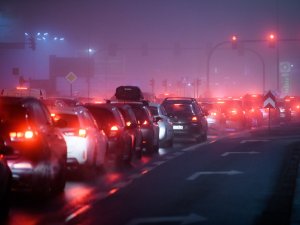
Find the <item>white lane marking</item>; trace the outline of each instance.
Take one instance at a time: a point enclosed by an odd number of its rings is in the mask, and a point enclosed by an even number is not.
[[[65,220],[65,222],[69,222],[70,221],[81,214],[82,214],[87,211],[87,210],[91,208],[91,206],[89,205],[83,205],[85,206],[81,207],[78,209],[73,213],[68,216]]]
[[[201,216],[197,214],[193,214],[193,213],[187,216],[178,216],[160,217],[153,217],[139,218],[131,220],[127,225],[149,224],[157,224],[164,223],[177,222],[177,223],[181,222],[181,224],[192,224],[202,222],[207,220],[206,218]]]
[[[244,172],[233,170],[229,170],[231,171],[200,171],[193,174],[186,179],[186,180],[190,180],[191,181],[196,179],[200,176],[205,175],[231,175],[229,176],[234,175],[244,174],[242,173]]]
[[[152,163],[157,166],[159,166],[165,163],[167,161],[159,161]]]
[[[252,151],[248,152],[226,152],[221,155],[223,157],[225,157],[232,154],[249,154],[247,155],[256,154],[260,154],[260,152]]]
[[[207,145],[209,143],[214,143],[212,142],[204,142],[199,144],[198,144],[182,149],[181,151],[185,152],[186,151],[193,151],[200,147],[200,146]]]
[[[255,139],[257,140],[253,139],[255,140],[243,140],[239,143],[242,144],[254,142],[268,142],[271,140],[263,139]]]

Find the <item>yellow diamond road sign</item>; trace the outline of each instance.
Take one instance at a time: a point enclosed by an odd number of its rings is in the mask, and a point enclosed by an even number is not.
[[[77,76],[72,72],[71,72],[68,74],[67,75],[65,78],[71,83],[73,83],[77,78]]]

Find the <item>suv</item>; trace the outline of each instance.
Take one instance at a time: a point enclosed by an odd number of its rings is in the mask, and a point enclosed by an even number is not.
[[[40,194],[44,197],[52,192],[60,192],[64,190],[66,179],[66,158],[67,152],[66,143],[62,134],[59,129],[55,127],[50,114],[46,106],[38,99],[30,97],[0,97],[0,136],[2,140],[1,152],[5,157],[12,173],[12,188],[24,191],[29,190],[36,194]]]
[[[180,137],[191,137],[195,138],[197,142],[204,141],[208,140],[207,139],[208,125],[207,120],[205,116],[207,115],[198,103],[195,98],[177,97],[170,98],[165,98],[162,103],[169,117],[171,117],[173,124],[173,131],[175,136]]]

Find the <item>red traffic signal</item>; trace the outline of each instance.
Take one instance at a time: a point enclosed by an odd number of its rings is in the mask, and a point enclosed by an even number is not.
[[[276,41],[276,37],[272,32],[270,35],[269,33],[268,39],[269,47],[272,47],[272,49],[275,45]]]
[[[231,38],[232,48],[235,49],[237,48],[237,44],[238,38],[236,35],[233,35]]]

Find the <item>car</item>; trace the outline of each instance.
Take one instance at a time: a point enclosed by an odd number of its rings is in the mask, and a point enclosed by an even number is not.
[[[114,96],[117,102],[130,105],[134,112],[142,131],[142,147],[145,152],[151,154],[158,151],[159,147],[159,127],[157,123],[158,121],[153,117],[149,108],[149,102],[144,100],[144,94],[138,86],[120,86],[116,88]]]
[[[138,123],[137,119],[133,110],[130,105],[125,104],[121,103],[112,102],[108,101],[108,103],[110,103],[117,107],[118,107],[124,118],[126,127],[126,131],[128,132],[132,139],[132,143],[133,147],[135,150],[135,155],[137,158],[141,158],[142,154],[142,131],[140,126]]]
[[[281,122],[290,122],[292,119],[292,110],[288,103],[289,102],[287,102],[283,100],[279,100],[277,101],[276,102],[276,106],[279,110],[280,123]]]
[[[104,164],[106,152],[108,148],[108,140],[106,135],[103,130],[99,129],[97,124],[94,118],[87,108],[81,106],[74,106],[76,107],[56,108],[51,108],[51,114],[53,117],[56,125],[62,132],[67,145],[67,162],[68,168],[77,170],[86,169],[91,169],[98,170],[102,168]]]
[[[9,168],[3,154],[1,153],[5,153],[5,147],[3,138],[0,138],[0,222],[6,219],[9,213],[10,205],[11,185],[12,176]]]
[[[162,104],[166,110],[168,116],[172,118],[173,126],[174,133],[175,137],[191,137],[198,142],[206,141],[207,139],[208,128],[208,124],[207,120],[205,116],[207,115],[204,110],[200,106],[195,98],[181,97],[170,97],[163,100]]]
[[[228,129],[240,130],[244,129],[249,125],[249,121],[246,116],[246,111],[244,110],[242,101],[239,99],[224,99],[219,101],[221,108],[222,113],[225,115],[226,122],[225,123],[225,127]]]
[[[152,116],[151,112],[148,106],[148,102],[143,101],[141,102],[137,102],[131,101],[133,102],[126,102],[126,104],[129,104],[132,108],[135,114],[142,131],[142,146],[146,153],[151,154],[158,151],[159,149],[159,129],[158,120]]]
[[[149,108],[155,120],[159,121],[157,122],[159,127],[159,136],[160,146],[165,146],[169,147],[173,145],[173,124],[171,120],[167,115],[167,113],[164,108],[161,104],[157,103],[150,102],[149,104]]]
[[[28,191],[41,196],[46,197],[53,193],[58,193],[63,191],[66,183],[66,163],[67,149],[65,140],[60,130],[56,127],[47,108],[40,99],[29,97],[10,97],[0,97],[0,116],[1,120],[0,135],[4,144],[4,149],[2,152],[12,173],[12,190]]]
[[[202,108],[207,114],[206,118],[208,123],[208,128],[212,130],[223,130],[223,129],[225,126],[225,121],[226,121],[224,113],[223,114],[219,103],[217,102],[219,101],[213,101],[211,102],[201,102],[200,104]]]
[[[117,163],[121,163],[130,164],[134,153],[134,148],[132,144],[132,139],[127,130],[124,118],[118,107],[111,104],[105,103],[96,104],[94,103],[88,103],[84,105],[91,113],[95,119],[98,125],[99,129],[103,129],[106,134],[108,138],[108,149],[107,154],[109,158],[113,158]]]

